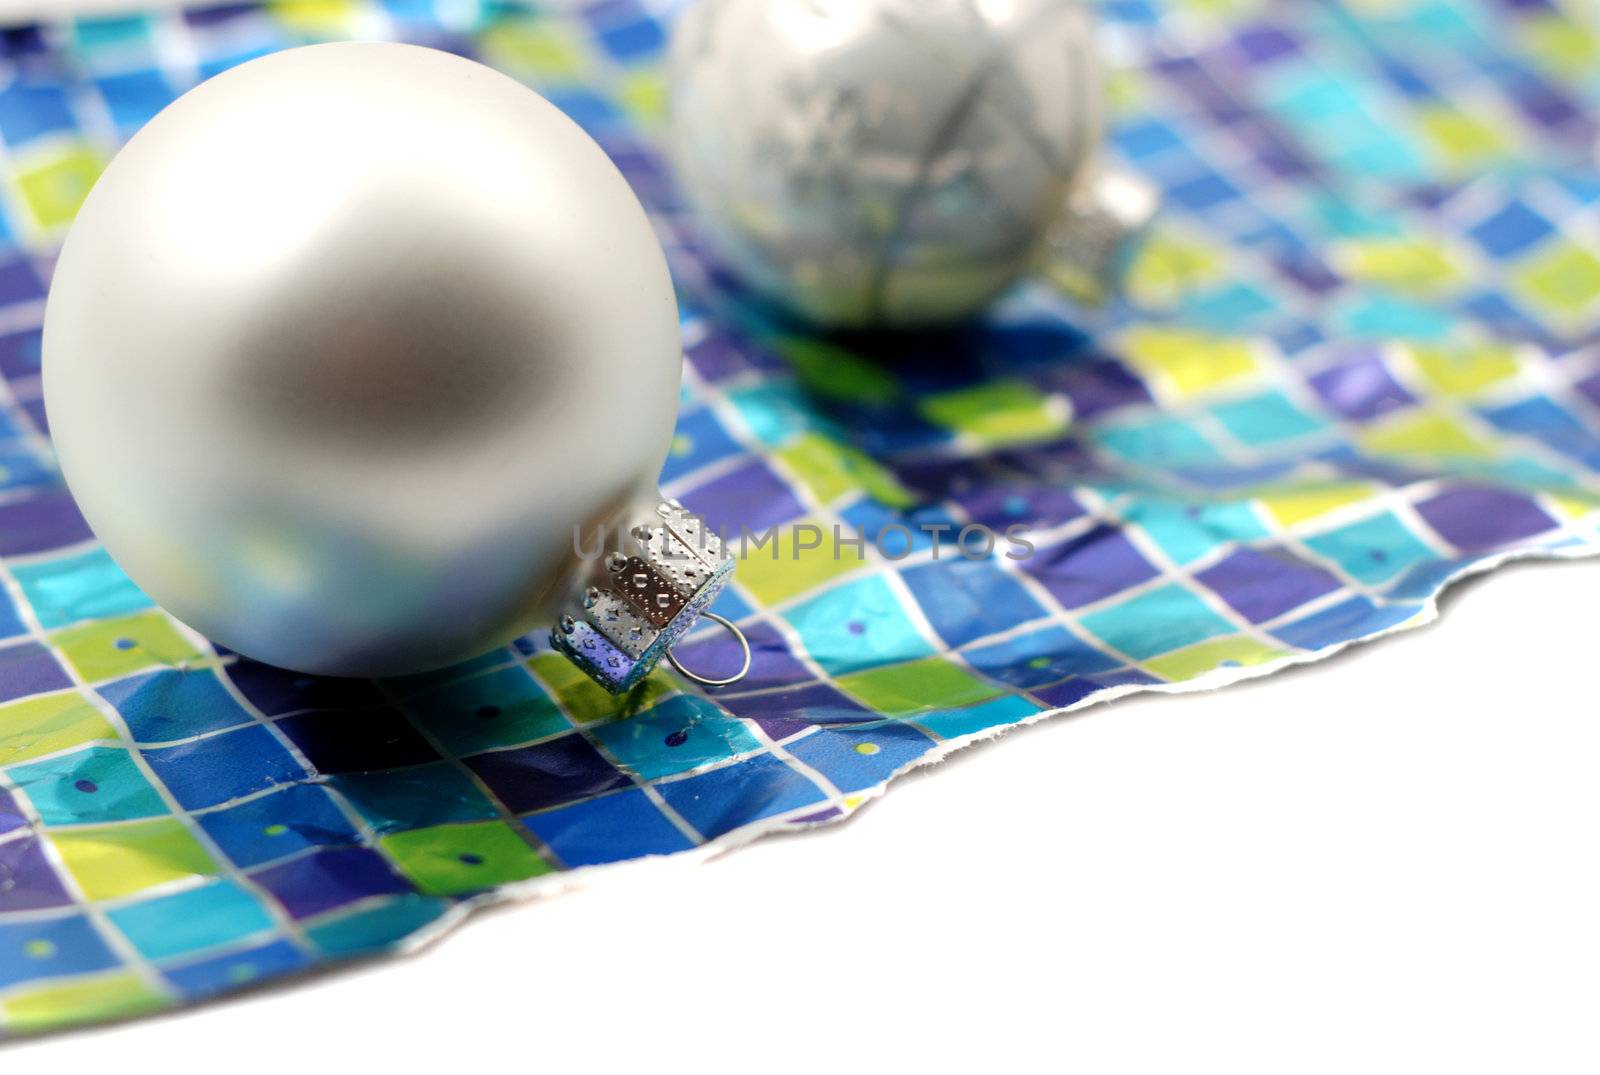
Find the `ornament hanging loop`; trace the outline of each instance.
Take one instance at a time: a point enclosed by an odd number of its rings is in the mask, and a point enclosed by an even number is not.
[[[743,632],[736,624],[722,616],[711,612],[704,612],[702,617],[719,623],[731,633],[739,643],[742,653],[742,664],[738,672],[729,677],[717,679],[704,677],[685,668],[678,660],[675,654],[669,650],[666,656],[668,661],[677,672],[694,682],[707,687],[716,687],[727,686],[742,680],[749,672],[752,661],[752,655],[748,639]]]

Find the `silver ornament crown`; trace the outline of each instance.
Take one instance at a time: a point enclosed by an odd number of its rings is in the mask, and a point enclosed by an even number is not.
[[[657,504],[654,521],[634,526],[617,540],[616,547],[589,564],[551,635],[553,645],[611,693],[623,693],[637,684],[665,658],[688,677],[706,685],[723,685],[741,678],[749,665],[748,643],[734,625],[706,611],[730,579],[734,565],[719,536],[675,499]],[[671,648],[705,615],[722,623],[735,634],[745,652],[745,668],[725,681],[708,679],[684,670],[672,657]]]

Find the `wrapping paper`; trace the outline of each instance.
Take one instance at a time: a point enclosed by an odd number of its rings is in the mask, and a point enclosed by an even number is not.
[[[1083,310],[1041,282],[1019,289],[984,326],[937,337],[818,339],[726,312],[655,150],[665,6],[613,0],[542,11],[452,1],[313,2],[21,27],[0,37],[0,992],[0,1034],[148,1012],[436,935],[475,904],[561,885],[567,872],[649,855],[706,853],[770,831],[848,816],[896,774],[1005,727],[1140,689],[1201,689],[1327,655],[1351,642],[1427,621],[1449,580],[1513,557],[1591,554],[1600,504],[1600,173],[1594,166],[1600,61],[1597,27],[1547,0],[1284,3],[1112,0],[1101,5],[1116,117],[1111,150],[1164,188],[1168,206],[1121,303]],[[39,390],[39,326],[52,248],[115,145],[196,79],[295,42],[348,37],[398,37],[474,55],[538,87],[603,142],[656,216],[682,286],[688,368],[664,489],[720,525],[908,526],[913,540],[887,555],[785,548],[745,561],[716,610],[742,624],[756,650],[749,680],[708,696],[661,672],[622,703],[608,698],[535,638],[443,673],[386,682],[312,680],[221,652],[149,603],[94,542],[53,470]],[[1023,528],[1033,556],[964,558],[954,539],[969,524]],[[732,642],[710,626],[680,649],[693,668],[734,661]]]

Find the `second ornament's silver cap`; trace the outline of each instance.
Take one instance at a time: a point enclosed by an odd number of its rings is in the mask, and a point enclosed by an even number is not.
[[[670,659],[670,648],[694,626],[725,586],[735,566],[718,535],[674,499],[657,503],[653,517],[613,536],[597,559],[587,561],[574,593],[552,633],[552,644],[610,692],[620,693],[631,689],[664,659]],[[725,682],[690,675],[699,682],[717,685]]]

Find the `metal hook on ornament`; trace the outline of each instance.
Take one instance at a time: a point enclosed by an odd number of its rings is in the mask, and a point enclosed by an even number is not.
[[[722,616],[708,611],[703,616],[720,624],[736,638],[742,651],[742,665],[738,672],[729,677],[719,679],[707,678],[686,669],[678,660],[675,654],[669,650],[667,654],[667,659],[675,670],[690,680],[707,687],[717,687],[730,685],[743,679],[749,672],[752,661],[752,655],[748,639],[736,624]]]

